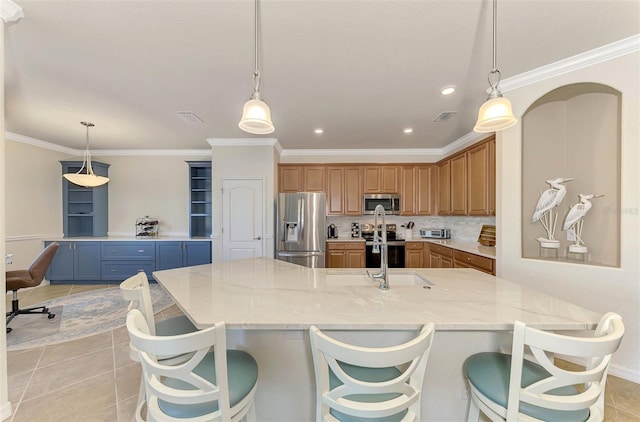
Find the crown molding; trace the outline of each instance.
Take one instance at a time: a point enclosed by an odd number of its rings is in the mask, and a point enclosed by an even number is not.
[[[181,149],[151,150],[107,150],[91,149],[92,155],[101,156],[194,156],[211,155],[211,149],[199,149],[185,150]],[[75,156],[82,156],[85,149],[75,149],[58,145],[53,143],[6,131],[5,134],[5,139],[30,145],[49,150]]]
[[[78,150],[44,141],[34,138],[18,134],[11,132],[5,131],[5,139],[30,145],[49,150],[54,151],[60,152],[71,155],[83,155],[83,150]]]
[[[416,155],[436,157],[440,157],[442,154],[442,149],[432,148],[424,148],[422,149],[415,148],[411,149],[286,149],[282,151],[281,156],[323,156],[327,155],[340,156],[369,156],[386,155],[390,156],[409,155]]]
[[[622,56],[640,51],[640,33],[632,36],[564,59],[557,62],[534,69],[509,78],[505,79],[500,82],[500,89],[503,93],[561,75],[571,72]]]
[[[470,132],[447,145],[441,149],[443,158],[458,150],[462,149],[482,139],[487,138],[491,134],[484,133]]]
[[[0,15],[5,23],[16,21],[20,19],[25,17],[24,13],[21,7],[19,6],[11,0],[2,0],[0,3]]]
[[[206,140],[212,147],[219,146],[273,146],[277,149],[282,148],[276,138],[207,138]]]

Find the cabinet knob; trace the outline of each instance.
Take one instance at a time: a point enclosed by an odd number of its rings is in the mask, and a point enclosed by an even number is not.
[[[137,251],[140,253],[143,253],[144,251],[145,250],[141,249]]]
[[[471,257],[467,257],[467,261],[471,261]]]
[[[255,240],[260,240],[263,238],[260,236],[258,236],[253,239]]]

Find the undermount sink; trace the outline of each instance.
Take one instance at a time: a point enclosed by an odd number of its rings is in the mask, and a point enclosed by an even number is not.
[[[327,284],[331,286],[357,286],[368,285],[377,286],[380,282],[372,279],[365,273],[361,274],[347,273],[327,273],[326,278]],[[416,273],[390,273],[388,277],[390,288],[397,286],[421,286],[425,288],[429,288],[435,284]],[[374,270],[369,270],[373,273],[377,272]]]

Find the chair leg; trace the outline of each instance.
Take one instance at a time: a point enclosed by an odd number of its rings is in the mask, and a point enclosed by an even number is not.
[[[44,306],[40,306],[22,309],[19,308],[18,297],[17,290],[14,290],[13,293],[12,303],[12,307],[11,311],[6,313],[7,320],[6,321],[6,326],[10,323],[15,316],[23,314],[47,314],[49,319],[55,318],[55,314],[51,313],[49,309]],[[11,327],[7,327],[6,332],[8,333],[12,331]]]
[[[477,404],[474,399],[470,396],[469,401],[468,415],[467,422],[475,422],[479,421],[480,417],[480,410]]]

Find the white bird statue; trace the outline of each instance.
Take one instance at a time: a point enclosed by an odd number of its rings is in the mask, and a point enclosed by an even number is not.
[[[553,214],[553,208],[557,207],[564,198],[566,194],[566,187],[562,184],[575,179],[573,178],[555,178],[546,181],[551,187],[540,194],[532,219],[532,222],[540,221],[547,233],[546,239],[541,237],[536,239],[543,248],[551,248],[555,249],[559,248],[559,242],[554,237],[557,221],[557,213]]]
[[[556,179],[546,180],[546,182],[552,187],[541,193],[532,218],[532,222],[535,222],[541,219],[544,214],[560,204],[560,203],[564,198],[566,194],[566,187],[561,184],[575,179],[573,178],[554,178]]]
[[[587,249],[582,238],[582,232],[584,220],[583,219],[592,207],[590,200],[596,198],[604,196],[605,195],[579,194],[579,202],[573,205],[565,218],[563,226],[564,231],[573,229],[575,233],[575,244],[570,246],[569,251],[576,253],[587,253]]]

